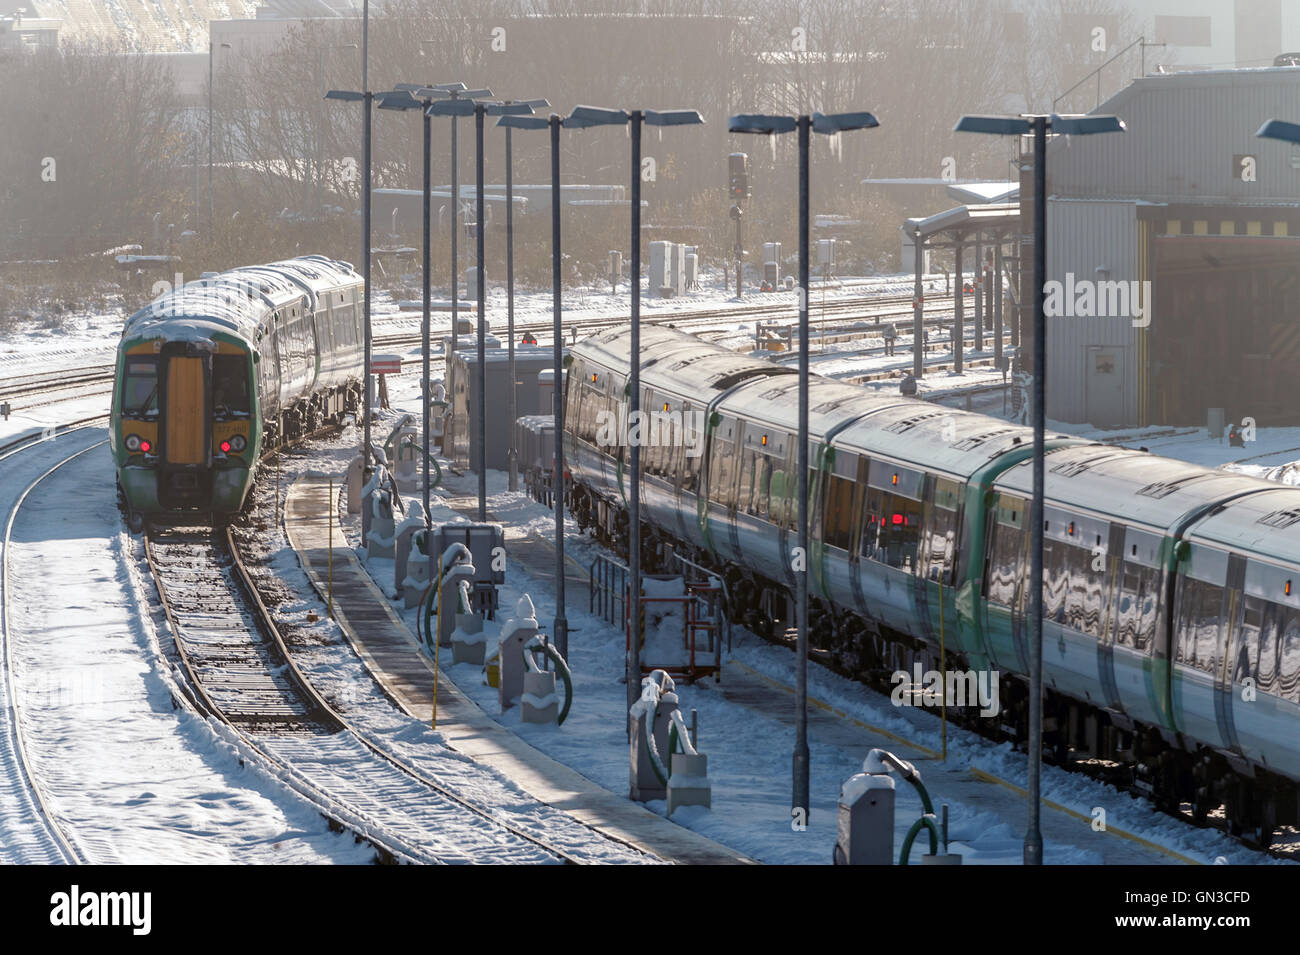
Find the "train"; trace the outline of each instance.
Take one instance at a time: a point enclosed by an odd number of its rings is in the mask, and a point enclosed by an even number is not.
[[[134,530],[145,522],[180,514],[220,523],[244,508],[262,450],[355,414],[360,405],[364,357],[364,284],[351,265],[312,254],[284,261],[209,274],[167,292],[126,320],[117,350],[109,438],[120,496]]]
[[[1204,821],[1222,805],[1230,833],[1266,847],[1279,826],[1297,823],[1300,807],[1300,489],[1049,431],[1046,437],[1043,602],[1044,748],[1049,760],[1089,759],[1162,808]],[[809,382],[809,640],[817,656],[848,675],[884,687],[898,671],[966,669],[997,676],[1001,703],[997,715],[981,718],[973,706],[958,713],[990,735],[1022,744],[1027,740],[1029,644],[1027,627],[1033,432],[1019,424],[815,376]],[[727,583],[730,617],[769,637],[792,620],[797,534],[797,376],[792,369],[658,326],[643,328],[639,435],[629,421],[630,331],[619,327],[576,343],[570,350],[563,398],[568,505],[580,527],[626,553],[629,439],[640,444],[643,568],[667,571],[670,550],[715,570]]]

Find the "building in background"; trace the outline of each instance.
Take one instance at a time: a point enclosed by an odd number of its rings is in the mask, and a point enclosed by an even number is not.
[[[1061,421],[1101,426],[1206,425],[1208,409],[1224,409],[1228,422],[1250,417],[1260,425],[1300,425],[1295,388],[1300,372],[1300,148],[1254,136],[1263,121],[1275,117],[1295,118],[1300,100],[1300,67],[1190,72],[1140,78],[1100,106],[1099,112],[1119,115],[1129,126],[1125,135],[1058,139],[1048,145],[1048,282],[1058,284],[1063,314],[1048,318],[1048,416]]]
[[[62,21],[58,19],[33,17],[20,12],[16,9],[9,15],[0,15],[0,55],[18,51],[31,51],[57,48]]]

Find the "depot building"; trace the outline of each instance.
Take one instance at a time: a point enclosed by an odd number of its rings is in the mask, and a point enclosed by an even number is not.
[[[1260,426],[1300,424],[1296,385],[1300,378],[1300,147],[1255,137],[1260,126],[1272,117],[1300,122],[1300,67],[1161,74],[1140,78],[1095,110],[1119,116],[1128,125],[1127,133],[1053,139],[1048,146],[1047,279],[1048,346],[1047,415],[1056,420],[1104,427],[1205,425],[1212,409],[1223,409],[1227,422],[1252,417]],[[1033,192],[1027,162],[1021,187],[1022,207]]]

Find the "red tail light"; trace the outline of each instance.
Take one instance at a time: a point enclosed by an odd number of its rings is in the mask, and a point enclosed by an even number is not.
[[[900,514],[894,514],[892,517],[892,523],[896,525],[900,525],[904,524],[904,516]]]
[[[220,445],[220,450],[224,453],[229,453],[231,450],[231,445],[229,441],[222,441]]]
[[[140,448],[141,452],[145,453],[149,453],[152,449],[151,443],[147,440],[142,440],[140,443]]]

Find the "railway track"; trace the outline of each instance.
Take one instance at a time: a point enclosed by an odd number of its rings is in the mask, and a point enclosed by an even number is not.
[[[34,769],[23,732],[21,699],[13,668],[10,617],[10,546],[14,524],[20,508],[34,490],[44,481],[77,458],[103,445],[102,440],[65,456],[34,479],[15,498],[5,523],[3,549],[0,555],[0,631],[4,676],[0,691],[3,696],[5,730],[0,740],[0,778],[24,783],[20,800],[24,805],[7,807],[7,813],[18,813],[26,843],[16,847],[27,854],[35,853],[40,859],[25,855],[23,861],[57,864],[80,864],[87,860],[71,832],[51,810],[49,798]],[[42,443],[39,437],[19,439],[0,446],[0,463]],[[63,427],[59,433],[64,434],[89,426],[83,423]]]
[[[145,555],[172,631],[175,653],[192,705],[226,726],[246,749],[335,823],[372,842],[387,860],[434,863],[465,862],[523,863],[578,862],[583,860],[455,793],[387,752],[326,703],[294,664],[235,547],[229,531],[151,528],[145,538]]]

